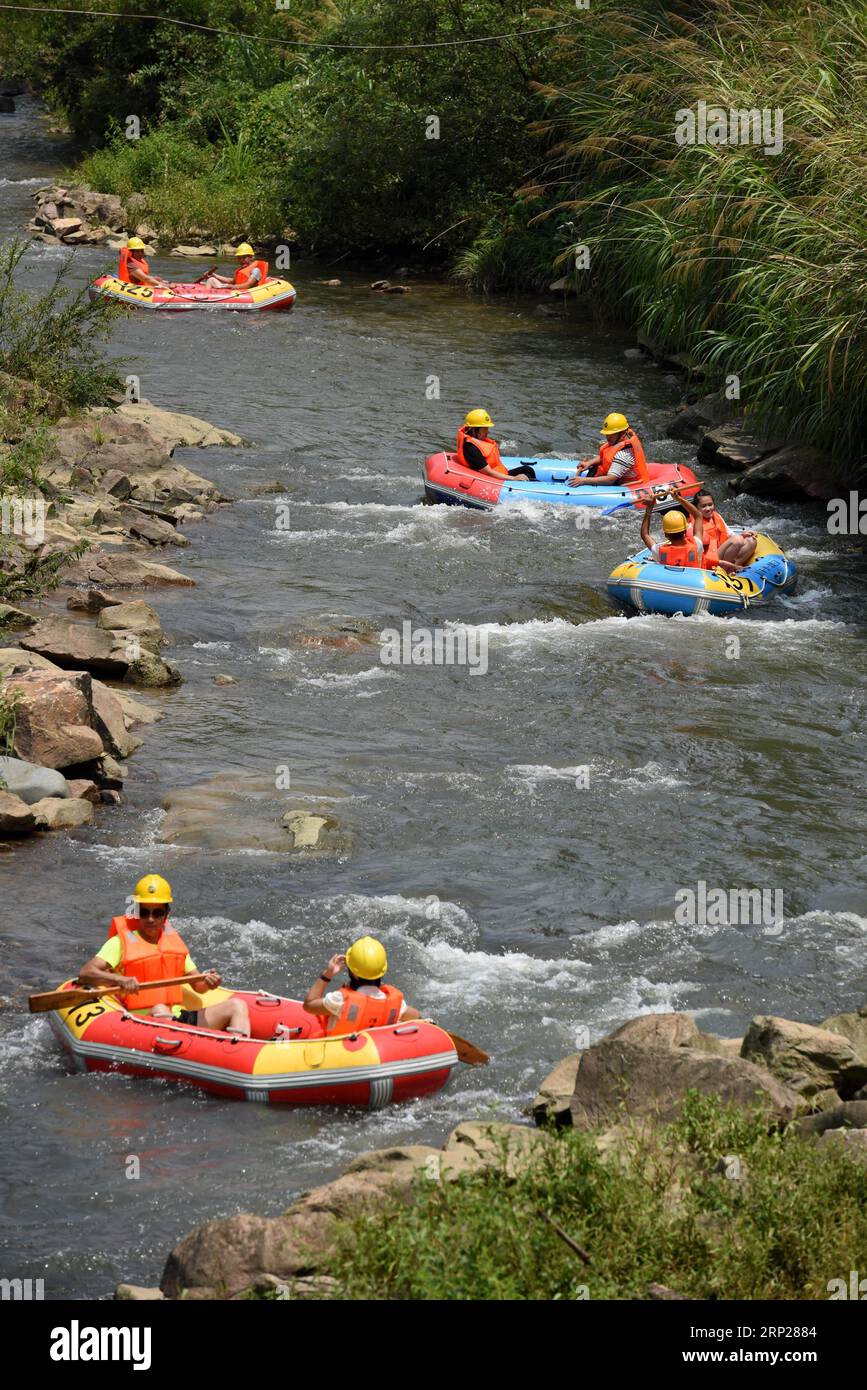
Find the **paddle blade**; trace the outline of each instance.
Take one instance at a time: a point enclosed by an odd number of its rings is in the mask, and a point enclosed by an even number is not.
[[[97,990],[80,988],[61,990],[52,992],[36,994],[29,997],[29,1009],[31,1013],[39,1013],[77,1006],[86,1003],[96,1001],[111,990],[107,989]]]
[[[455,1047],[459,1060],[467,1065],[476,1066],[485,1065],[490,1062],[490,1056],[470,1042],[452,1033],[447,1033]]]

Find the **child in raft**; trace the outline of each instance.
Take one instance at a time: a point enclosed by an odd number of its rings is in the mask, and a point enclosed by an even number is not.
[[[730,572],[743,569],[752,559],[757,545],[757,534],[749,529],[736,534],[731,532],[722,517],[715,509],[715,500],[710,492],[703,489],[697,495],[695,501],[702,518],[702,567],[707,569],[720,568]],[[690,525],[687,530],[687,538],[692,539],[694,526]]]

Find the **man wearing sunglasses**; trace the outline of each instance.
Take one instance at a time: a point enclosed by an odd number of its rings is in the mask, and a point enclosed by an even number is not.
[[[186,1010],[181,1007],[182,985],[168,985],[162,989],[139,990],[140,984],[173,979],[197,971],[183,940],[168,921],[172,899],[171,887],[162,876],[151,874],[141,879],[134,888],[135,915],[114,917],[107,941],[78,974],[82,985],[115,986],[123,1004],[131,1013],[173,1019],[177,1022],[250,1036],[249,1012],[243,1000],[231,998],[198,1010]],[[190,986],[200,995],[219,987],[222,978],[216,971],[203,972],[203,979]]]

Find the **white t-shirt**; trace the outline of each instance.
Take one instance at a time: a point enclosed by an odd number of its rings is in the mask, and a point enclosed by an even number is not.
[[[338,989],[324,994],[322,1000],[331,1015],[338,1017],[342,1011],[344,1002],[342,991]],[[361,985],[356,992],[367,995],[375,999],[384,999],[388,996],[375,985]],[[403,1018],[407,1006],[404,1000],[401,1005],[399,1020]]]

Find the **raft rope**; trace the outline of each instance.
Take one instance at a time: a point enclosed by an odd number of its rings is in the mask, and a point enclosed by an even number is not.
[[[210,26],[167,16],[138,14],[119,11],[107,11],[58,7],[46,5],[24,5],[1,3],[0,10],[41,14],[59,14],[86,17],[100,17],[137,21],[151,21],[222,36],[240,38],[281,47],[314,48],[349,51],[396,51],[419,50],[497,43],[509,40],[573,28],[576,21],[496,35],[400,44],[358,44],[308,40],[294,40],[254,34]]]

